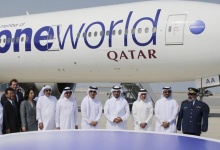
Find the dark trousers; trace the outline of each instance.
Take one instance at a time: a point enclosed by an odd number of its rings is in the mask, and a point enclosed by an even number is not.
[[[191,135],[200,136],[200,134],[194,133],[185,132],[182,134],[187,134]]]

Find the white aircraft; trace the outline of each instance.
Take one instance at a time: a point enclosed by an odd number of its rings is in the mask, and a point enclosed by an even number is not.
[[[21,82],[43,82],[66,83],[89,82],[118,82],[122,83],[161,82],[167,82],[195,80],[198,88],[204,88],[219,85],[220,66],[220,51],[219,40],[220,32],[218,28],[220,25],[220,5],[207,3],[182,1],[175,2],[150,1],[146,2],[142,2],[109,6],[91,8],[40,14],[34,14],[23,16],[3,18],[0,19],[0,82],[7,82],[14,77]],[[59,84],[58,88],[62,87],[67,84]]]

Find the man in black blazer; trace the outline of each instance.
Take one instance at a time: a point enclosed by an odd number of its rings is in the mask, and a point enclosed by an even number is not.
[[[7,99],[4,104],[3,111],[3,119],[4,129],[6,134],[11,133],[20,132],[21,125],[20,120],[19,110],[18,107],[18,103],[15,103],[15,94],[14,89],[11,88],[7,88],[5,91],[5,96],[6,94]]]
[[[178,118],[177,125],[177,130],[181,131],[181,125],[182,127],[182,132],[185,134],[195,135],[200,136],[201,132],[206,132],[208,129],[208,105],[203,102],[199,101],[196,99],[198,91],[197,89],[193,88],[189,88],[188,96],[188,100],[186,100],[182,102]]]
[[[23,100],[23,94],[19,91],[17,89],[18,85],[18,81],[16,79],[12,79],[9,84],[10,84],[10,86],[13,90],[14,88],[15,94],[15,103],[18,103],[18,107],[20,108],[20,105]],[[7,98],[5,94],[6,93],[4,93],[1,98],[1,103],[4,108],[4,103],[6,102]]]

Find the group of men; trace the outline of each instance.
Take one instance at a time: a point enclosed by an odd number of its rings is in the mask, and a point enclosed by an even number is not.
[[[156,120],[155,131],[160,132],[175,133],[182,128],[184,134],[200,135],[201,131],[206,132],[208,128],[208,111],[206,106],[203,102],[196,100],[197,96],[198,90],[193,88],[189,88],[188,99],[182,102],[180,110],[177,101],[172,98],[172,91],[170,87],[164,87],[161,94],[161,99],[158,100],[155,105],[155,114]],[[41,89],[38,98],[36,108],[36,118],[38,122],[38,130],[51,130],[78,129],[78,110],[77,103],[72,90],[68,87],[65,87],[58,101],[56,97],[51,95],[52,89],[48,84]],[[122,95],[123,92],[121,87],[117,86],[113,86],[111,90],[111,97],[106,102],[104,106],[104,114],[107,118],[106,129],[119,130],[127,130],[127,122],[130,112],[128,102]],[[21,94],[15,90],[17,82],[16,80],[10,82],[10,88],[7,88],[2,97],[1,104],[3,102],[4,110],[0,104],[0,127],[2,127],[2,121],[3,119],[5,133],[19,132],[20,123],[19,116],[19,111],[15,108],[19,106]],[[81,125],[81,129],[100,129],[100,122],[102,114],[102,104],[96,97],[98,92],[98,88],[94,86],[90,86],[88,89],[87,94],[83,99],[81,105],[81,112],[82,116]],[[133,104],[132,113],[134,124],[134,130],[143,131],[152,131],[153,104],[150,97],[145,89],[140,89],[137,100]],[[179,120],[176,122],[177,115]]]
[[[156,120],[155,131],[160,132],[175,133],[182,128],[183,134],[200,135],[201,131],[206,132],[208,128],[208,110],[206,104],[196,99],[197,97],[198,90],[194,88],[189,88],[188,95],[188,99],[182,102],[180,110],[177,101],[172,96],[172,91],[170,87],[164,87],[161,94],[161,99],[158,100],[155,105],[155,114]],[[39,97],[37,104],[37,119],[39,123],[39,128],[43,130],[52,129],[78,129],[78,110],[76,101],[73,95],[73,91],[69,88],[65,88],[59,100],[56,102],[56,98],[48,95],[51,91],[51,87],[45,86],[40,93],[44,93],[44,96]],[[104,106],[104,114],[107,118],[106,129],[117,130],[127,130],[127,120],[130,114],[128,102],[122,95],[123,92],[120,86],[114,86],[111,90],[111,97],[106,102]],[[100,121],[102,113],[102,104],[96,97],[98,92],[98,88],[94,86],[90,86],[87,92],[87,96],[83,100],[81,104],[81,112],[82,114],[81,129],[100,129]],[[137,100],[133,103],[132,112],[134,123],[134,130],[143,131],[152,131],[153,104],[146,90],[144,89],[140,89]],[[177,115],[178,117],[178,121],[176,121]]]
[[[64,88],[64,89],[58,101],[55,97],[51,95],[52,89],[50,86],[46,85],[47,86],[43,87],[39,94],[39,97],[37,101],[37,113],[36,117],[38,121],[39,125],[39,130],[51,130],[58,129],[56,130],[73,129],[78,129],[78,109],[76,100],[73,94],[73,91],[68,87]],[[82,129],[93,129],[99,128],[99,122],[101,118],[102,110],[102,106],[99,100],[98,101],[95,97],[97,93],[98,88],[93,86],[90,86],[88,90],[87,95],[83,100],[81,105],[82,119],[83,117],[81,124]]]
[[[172,91],[170,87],[164,87],[162,91],[161,98],[156,102],[155,107],[155,114],[156,120],[155,131],[161,132],[176,133],[178,129],[180,131],[182,126],[182,132],[185,134],[195,135],[200,136],[201,132],[206,132],[208,129],[208,116],[209,110],[208,105],[203,102],[197,100],[197,96],[198,90],[194,88],[188,88],[188,99],[182,102],[181,104],[180,111],[176,100],[173,99],[172,95]],[[178,115],[178,119],[176,124],[176,119]]]
[[[78,110],[77,103],[73,95],[73,91],[68,87],[64,89],[58,101],[55,97],[51,95],[52,90],[50,86],[46,85],[48,86],[43,87],[39,94],[39,97],[37,101],[37,113],[36,117],[38,121],[39,125],[39,130],[51,130],[55,129],[59,130],[70,129],[78,129]],[[106,127],[108,129],[127,129],[127,123],[126,121],[129,115],[129,107],[127,102],[121,95],[121,87],[114,86],[112,90],[112,97],[108,100],[106,102],[104,109],[105,114],[107,118],[107,122]],[[84,97],[81,104],[81,115],[82,113],[81,128],[84,129],[100,129],[100,123],[102,112],[102,105],[100,101],[96,97],[98,92],[98,88],[94,86],[90,86],[87,92],[87,96]]]

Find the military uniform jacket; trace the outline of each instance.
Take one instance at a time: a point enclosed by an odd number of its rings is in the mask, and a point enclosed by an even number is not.
[[[195,101],[194,106],[192,101],[191,103],[189,100],[186,100],[182,102],[180,110],[178,117],[177,126],[177,130],[181,131],[181,124],[183,133],[191,133],[199,135],[201,134],[201,131],[206,132],[208,128],[208,111],[204,103],[200,101],[196,100]]]

